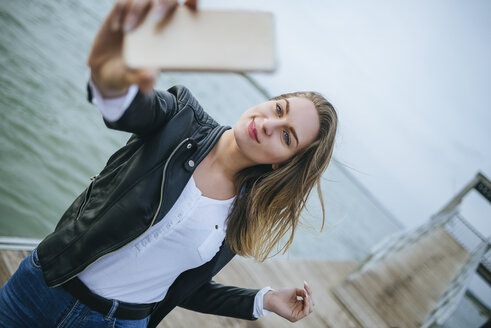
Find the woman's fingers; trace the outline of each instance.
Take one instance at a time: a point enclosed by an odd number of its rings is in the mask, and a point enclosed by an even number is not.
[[[137,27],[146,17],[150,10],[152,11],[151,18],[157,22],[162,21],[169,15],[171,15],[173,11],[178,5],[178,0],[117,0],[113,9],[110,15],[110,27],[113,32],[120,31],[128,32]],[[193,9],[196,9],[197,5],[197,0],[189,0],[184,4]]]
[[[193,10],[197,10],[197,0],[186,0],[184,4],[189,7],[189,8]]]
[[[126,32],[130,31],[139,25],[143,21],[146,16],[152,5],[152,0],[131,0],[127,2],[127,8],[125,17],[123,25],[123,30]]]
[[[115,4],[113,11],[111,14],[111,20],[110,22],[111,30],[115,32],[121,29],[122,24],[124,19],[125,6],[127,1],[123,0],[117,0]]]
[[[306,317],[311,311],[311,299],[307,293],[304,299],[304,305],[303,312]]]
[[[139,25],[144,19],[152,6],[152,0],[117,0],[111,14],[110,22],[111,30],[115,32],[118,31],[123,31],[127,32],[133,29]]]
[[[309,284],[304,280],[304,287],[308,294],[311,295],[312,295],[312,290]]]
[[[304,288],[306,292],[305,305],[304,312],[307,315],[313,312],[313,311],[315,304],[312,295],[312,290],[309,284],[305,281],[304,282]]]
[[[178,4],[177,0],[157,0],[152,10],[152,19],[156,22],[161,22],[165,20],[173,11],[177,6]]]
[[[302,298],[302,300],[296,302],[302,302],[302,306],[295,318],[293,318],[295,322],[296,321],[299,320],[306,316],[310,313],[309,306],[309,298],[308,294],[305,289],[295,288],[296,296]]]
[[[312,297],[312,289],[309,284],[305,281],[304,282],[304,287],[307,292],[312,299],[312,303],[315,307],[315,303]]]

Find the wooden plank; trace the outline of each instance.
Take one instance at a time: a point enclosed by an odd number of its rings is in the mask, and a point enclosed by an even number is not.
[[[0,250],[0,286],[4,286],[3,285],[17,269],[20,263],[25,256],[30,253],[30,251],[22,250]]]
[[[372,309],[372,305],[365,300],[362,295],[358,293],[356,289],[350,281],[346,281],[342,286],[333,288],[333,292],[334,294],[345,308],[353,315],[355,319],[362,327],[366,327],[389,328],[386,322]]]

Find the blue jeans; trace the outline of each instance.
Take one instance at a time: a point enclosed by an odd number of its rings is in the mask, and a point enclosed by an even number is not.
[[[49,288],[45,283],[37,255],[37,251],[35,249],[31,254],[24,258],[16,272],[0,290],[0,328],[25,327],[55,327],[59,328],[80,327],[89,327],[94,328],[103,327],[134,328],[147,327],[149,318],[138,320],[129,320],[117,319],[112,316],[119,303],[115,299],[110,313],[104,314],[94,311],[79,301],[61,287]]]

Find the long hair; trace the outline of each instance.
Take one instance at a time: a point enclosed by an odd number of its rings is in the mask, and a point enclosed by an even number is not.
[[[271,165],[257,165],[243,169],[236,174],[234,183],[237,195],[228,218],[228,225],[225,240],[230,249],[238,255],[254,257],[257,261],[263,261],[269,257],[276,246],[279,250],[273,254],[285,253],[293,241],[294,233],[299,221],[300,214],[304,207],[313,187],[317,185],[322,211],[322,230],[325,220],[325,212],[320,185],[320,179],[332,156],[337,125],[337,115],[333,106],[321,94],[314,92],[296,92],[281,95],[270,100],[278,100],[294,97],[301,97],[311,100],[317,110],[320,122],[320,129],[317,138],[309,145],[273,170]],[[289,232],[289,236],[283,245],[279,245],[282,239]]]

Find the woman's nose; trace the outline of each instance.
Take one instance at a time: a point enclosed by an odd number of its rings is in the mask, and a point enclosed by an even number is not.
[[[283,123],[279,118],[268,118],[263,121],[263,129],[265,134],[269,136],[272,135],[276,128],[282,127]]]

